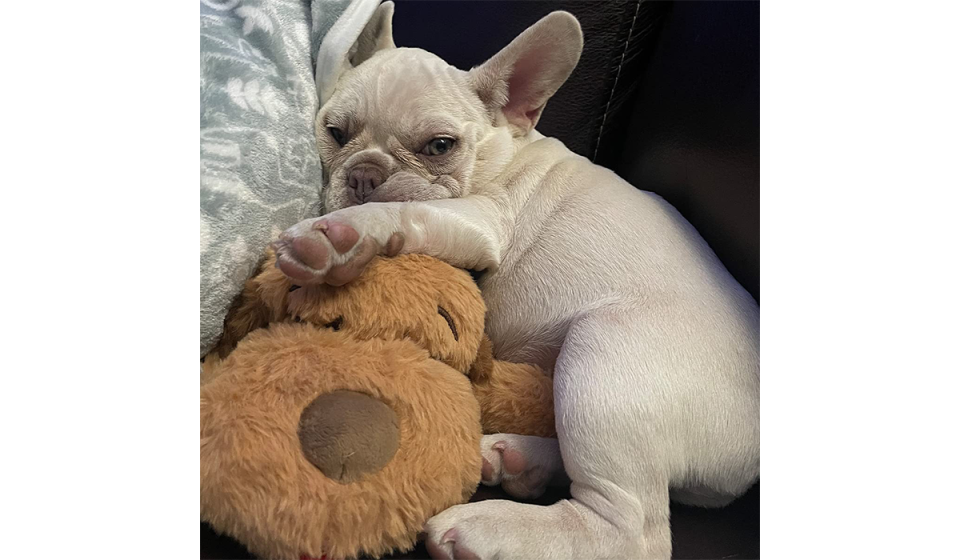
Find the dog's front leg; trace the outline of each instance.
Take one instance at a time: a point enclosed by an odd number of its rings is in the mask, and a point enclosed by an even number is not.
[[[458,267],[477,270],[494,269],[500,264],[501,251],[508,241],[503,237],[513,223],[503,218],[506,214],[496,201],[485,197],[474,197],[417,202],[372,203],[342,209],[318,218],[305,220],[285,231],[275,245],[277,252],[277,266],[291,279],[301,285],[321,284],[342,285],[357,277],[375,255],[393,256],[400,253],[415,253],[431,255]]]

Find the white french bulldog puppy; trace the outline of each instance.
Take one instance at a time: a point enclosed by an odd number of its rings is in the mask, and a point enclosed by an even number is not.
[[[299,285],[350,282],[375,254],[426,253],[461,267],[487,271],[479,282],[488,306],[488,328],[498,359],[533,362],[554,373],[557,441],[500,434],[484,437],[484,480],[523,498],[541,493],[548,480],[570,480],[572,499],[547,506],[492,500],[453,507],[427,522],[427,546],[434,557],[501,559],[669,558],[670,554],[669,499],[704,506],[722,506],[747,490],[759,477],[759,312],[757,303],[730,275],[693,227],[660,197],[634,187],[534,129],[545,104],[573,71],[583,46],[579,22],[566,12],[555,12],[538,21],[482,66],[462,72],[422,49],[395,48],[392,38],[392,2],[381,5],[352,50],[350,64],[316,118],[320,155],[330,175],[325,197],[328,215],[304,221],[285,232],[278,243],[278,266]]]

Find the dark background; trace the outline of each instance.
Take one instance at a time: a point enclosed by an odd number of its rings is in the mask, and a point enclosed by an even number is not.
[[[553,10],[564,9],[577,16],[584,30],[585,50],[576,71],[546,107],[537,130],[563,140],[572,150],[611,169],[640,189],[656,192],[675,206],[699,231],[734,276],[759,302],[759,2],[741,1],[444,1],[395,0],[394,33],[396,45],[425,48],[464,70],[483,62],[535,21]],[[760,558],[759,484],[727,508],[710,510],[671,504],[674,558]],[[201,525],[201,558],[251,558],[241,546]],[[498,491],[481,487],[474,499],[502,498]],[[393,558],[427,558],[422,545],[411,553]],[[560,491],[537,500],[545,504],[567,496]]]

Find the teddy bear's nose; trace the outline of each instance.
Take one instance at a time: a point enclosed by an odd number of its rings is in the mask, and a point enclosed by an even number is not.
[[[307,459],[329,478],[343,484],[352,482],[365,474],[379,471],[392,459],[399,446],[399,421],[395,412],[385,403],[368,395],[348,390],[341,390],[317,396],[301,413],[298,429],[298,435],[303,453]]]

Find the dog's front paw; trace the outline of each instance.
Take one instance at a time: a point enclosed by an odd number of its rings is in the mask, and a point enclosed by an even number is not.
[[[351,281],[360,275],[369,262],[378,254],[396,255],[403,246],[403,236],[399,233],[393,233],[383,243],[374,235],[368,234],[360,221],[352,219],[348,212],[342,210],[323,217],[305,220],[286,230],[274,244],[277,257],[276,263],[279,269],[294,282],[300,285],[311,285],[325,283],[336,287]]]

